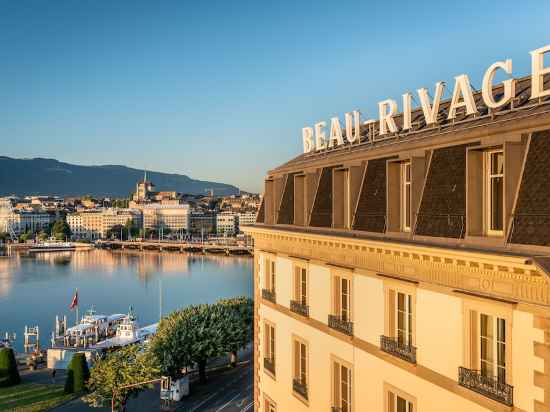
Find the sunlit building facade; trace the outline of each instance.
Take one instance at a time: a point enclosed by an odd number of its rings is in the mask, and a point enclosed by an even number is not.
[[[479,93],[473,94],[480,112],[474,117],[462,113],[456,121],[427,126],[420,109],[413,110],[411,131],[379,139],[378,124],[361,127],[362,143],[300,156],[267,173],[263,201],[256,224],[243,229],[254,238],[255,326],[255,409],[263,412],[314,411],[345,412],[376,411],[385,412],[500,411],[550,412],[550,102],[550,98],[529,99],[531,78],[516,81],[516,96],[509,105],[493,111],[484,107]],[[446,118],[450,101],[440,102],[441,117]],[[396,124],[403,124],[403,114],[395,115]]]

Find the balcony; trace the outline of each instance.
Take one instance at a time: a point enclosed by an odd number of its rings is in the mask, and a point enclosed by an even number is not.
[[[353,336],[353,323],[349,321],[341,319],[341,317],[339,316],[333,315],[329,315],[328,318],[328,325],[329,327],[347,335],[352,336]]]
[[[389,337],[381,335],[380,340],[380,344],[381,350],[385,352],[395,356],[401,359],[411,363],[416,364],[416,352],[417,348],[409,344],[404,344],[399,342],[397,338]]]
[[[508,406],[513,406],[513,386],[498,381],[497,377],[489,377],[482,375],[479,371],[468,369],[463,367],[459,367],[459,376],[458,383],[462,386],[485,396]]]
[[[308,395],[307,384],[303,383],[298,379],[293,379],[293,391],[297,393],[305,399],[307,400],[308,399]]]
[[[268,370],[271,374],[275,375],[275,359],[269,358],[264,358],[264,369]]]
[[[290,310],[305,317],[309,317],[309,306],[303,304],[299,301],[291,300],[290,303]]]
[[[262,289],[262,298],[266,300],[273,302],[271,303],[276,303],[276,296],[275,291],[268,289]]]

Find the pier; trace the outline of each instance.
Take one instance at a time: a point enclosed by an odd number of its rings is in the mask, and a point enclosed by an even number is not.
[[[179,241],[131,241],[109,240],[100,240],[95,243],[100,247],[115,249],[150,250],[180,252],[193,252],[219,254],[234,255],[253,255],[253,245],[235,245],[215,243],[203,243]]]

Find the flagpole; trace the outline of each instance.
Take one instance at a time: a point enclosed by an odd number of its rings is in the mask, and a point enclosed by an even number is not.
[[[76,289],[76,320],[75,325],[78,325],[79,319],[79,314],[78,305],[79,307],[78,298],[78,289]]]

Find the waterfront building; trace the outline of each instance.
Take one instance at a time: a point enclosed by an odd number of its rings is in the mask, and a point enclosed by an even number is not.
[[[460,109],[455,100],[437,102],[433,116],[425,105],[408,113],[395,113],[345,134],[351,143],[333,147],[321,131],[323,124],[316,125],[319,150],[312,149],[268,173],[257,224],[243,229],[254,238],[255,327],[254,362],[255,411],[412,412],[550,411],[550,100],[549,73],[536,79],[528,77],[489,89],[490,96],[464,88]],[[509,96],[505,102],[488,108],[486,102]],[[336,126],[330,133],[345,144]]]
[[[239,226],[247,226],[254,225],[256,221],[257,213],[257,211],[246,211],[238,213],[238,218]]]
[[[111,208],[109,209],[104,209],[84,210],[69,214],[66,217],[67,223],[71,229],[71,233],[74,239],[80,239],[95,240],[103,238],[115,227],[120,226],[125,226],[130,220],[135,228],[142,228],[142,215],[140,210],[130,209]]]
[[[8,233],[14,236],[18,236],[27,232],[36,233],[47,229],[58,217],[56,213],[48,212],[41,208],[27,208],[23,209],[14,207],[12,199],[8,198],[0,199],[0,232]]]
[[[215,213],[210,211],[194,210],[196,211],[191,211],[189,216],[190,222],[190,233],[194,235],[208,235],[216,232],[216,222],[217,218]]]
[[[156,203],[141,205],[143,217],[143,228],[146,229],[158,230],[167,228],[173,232],[182,231],[189,232],[190,214],[190,208],[188,204],[164,205]]]
[[[239,227],[239,214],[233,212],[227,211],[219,212],[216,216],[216,230],[218,235],[223,236],[234,236],[238,233]]]

